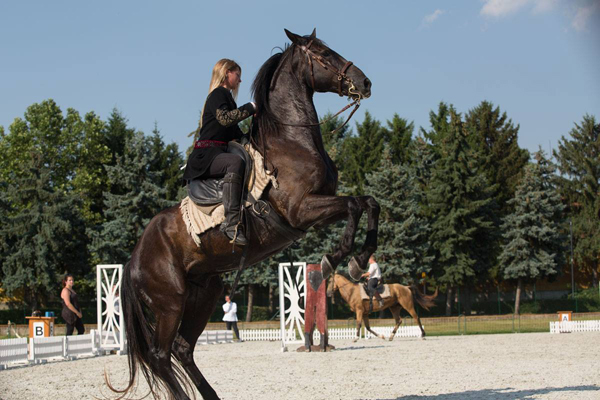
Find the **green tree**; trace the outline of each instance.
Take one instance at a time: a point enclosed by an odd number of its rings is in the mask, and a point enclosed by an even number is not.
[[[357,135],[346,138],[343,142],[342,156],[338,159],[341,175],[345,184],[352,189],[353,194],[358,195],[363,194],[366,181],[366,175],[376,169],[379,165],[384,146],[384,142],[383,131],[380,122],[372,118],[369,112],[366,112],[364,121],[360,124],[356,123]]]
[[[0,258],[2,262],[2,286],[8,295],[22,294],[25,302],[33,310],[46,303],[48,299],[55,298],[59,287],[60,276],[68,271],[77,275],[85,274],[87,266],[87,257],[85,243],[85,227],[79,212],[79,200],[77,196],[64,192],[54,186],[50,169],[42,154],[30,152],[28,161],[21,165],[19,172],[12,175],[0,193],[0,204],[2,208],[2,227],[0,227]]]
[[[157,125],[155,122],[155,127],[149,140],[151,144],[150,159],[150,163],[149,170],[159,173],[159,180],[156,184],[166,189],[165,199],[175,201],[179,200],[179,193],[181,186],[183,173],[180,169],[185,162],[180,153],[176,143],[165,145]]]
[[[465,127],[473,146],[479,154],[483,161],[482,170],[486,175],[490,183],[497,185],[496,201],[498,204],[501,215],[505,215],[510,211],[505,204],[513,197],[524,167],[529,159],[529,151],[519,148],[518,141],[519,126],[514,126],[512,120],[508,119],[506,113],[501,113],[499,107],[494,107],[492,103],[483,101],[480,105],[469,111],[465,118]]]
[[[1,134],[0,139],[0,181],[7,181],[17,179],[29,173],[22,167],[30,162],[29,157],[32,152],[44,155],[42,162],[49,168],[53,187],[66,191],[70,189],[70,183],[76,162],[77,147],[80,141],[83,125],[78,112],[69,108],[65,116],[55,102],[50,99],[40,103],[36,103],[28,107],[24,115],[24,119],[16,118],[9,128],[9,134]]]
[[[381,166],[375,171],[367,175],[367,180],[369,184],[366,188],[366,194],[370,194],[378,200],[381,210],[379,220],[378,253],[378,260],[382,265],[384,278],[405,284],[411,284],[417,275],[430,272],[432,258],[429,247],[429,241],[430,227],[427,220],[422,216],[420,206],[423,201],[424,194],[418,184],[415,169],[409,165],[401,165],[393,162],[393,156],[390,148],[386,148],[382,160]]]
[[[439,147],[440,158],[435,164],[430,184],[431,188],[427,193],[430,212],[437,217],[432,226],[431,242],[436,252],[436,261],[433,273],[438,281],[448,287],[447,315],[451,310],[452,293],[456,286],[463,286],[467,294],[470,286],[478,276],[487,273],[491,265],[490,246],[494,239],[493,234],[495,203],[493,197],[495,187],[489,184],[485,175],[481,171],[481,163],[476,152],[469,145],[460,115],[450,106],[448,124],[439,124],[448,131],[441,131],[430,137],[442,141],[433,143]]]
[[[117,157],[115,166],[105,165],[111,190],[104,193],[106,222],[89,230],[88,234],[93,238],[92,249],[98,263],[125,263],[129,258],[130,254],[150,219],[161,210],[176,203],[166,199],[166,189],[158,185],[161,177],[159,172],[151,170],[150,165],[152,153],[151,138],[145,138],[142,132],[136,132],[125,142],[123,155]]]
[[[412,135],[414,131],[414,123],[402,118],[397,114],[395,113],[391,121],[387,120],[387,127],[383,127],[382,134],[383,132],[384,143],[388,146],[392,164],[404,164],[410,162],[411,158],[410,152],[411,148],[410,144],[412,140]]]
[[[524,281],[533,281],[557,274],[563,262],[563,246],[564,238],[561,232],[561,225],[563,221],[563,206],[558,192],[553,184],[555,167],[545,158],[544,154],[541,150],[534,155],[538,163],[528,165],[525,169],[525,174],[521,184],[517,188],[515,196],[510,202],[514,207],[514,211],[505,218],[502,227],[505,240],[499,259],[500,271],[504,279],[516,281],[517,287],[515,302],[515,314],[519,313],[521,292]]]
[[[598,275],[600,263],[600,123],[596,123],[595,116],[585,115],[582,122],[574,127],[570,133],[572,139],[568,139],[563,136],[559,142],[558,151],[554,151],[554,156],[557,160],[558,166],[562,175],[559,181],[559,185],[562,196],[568,204],[568,213],[573,225],[574,253],[575,258],[581,270],[592,273],[594,287],[598,287]]]

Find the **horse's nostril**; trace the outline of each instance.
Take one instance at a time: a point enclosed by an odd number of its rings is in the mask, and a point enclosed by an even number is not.
[[[370,89],[371,87],[371,81],[367,78],[365,78],[364,83],[364,85],[366,89]]]

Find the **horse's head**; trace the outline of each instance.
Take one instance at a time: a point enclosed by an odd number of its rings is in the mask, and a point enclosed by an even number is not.
[[[368,98],[371,94],[371,82],[360,69],[331,49],[320,40],[316,38],[316,28],[310,36],[299,36],[285,29],[288,38],[292,41],[292,46],[296,47],[305,57],[305,65],[304,76],[308,85],[316,92],[332,92],[337,93],[341,96],[348,96],[354,99]]]

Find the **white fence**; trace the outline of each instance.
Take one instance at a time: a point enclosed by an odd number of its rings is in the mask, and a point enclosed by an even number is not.
[[[588,321],[568,321],[550,322],[550,333],[562,333],[581,332],[585,332],[600,331],[600,320],[590,320]]]
[[[263,329],[259,330],[240,330],[240,336],[245,341],[274,341],[281,340],[281,330],[275,329]],[[356,338],[356,328],[334,328],[328,330],[329,340],[353,339]],[[421,337],[421,331],[418,326],[401,326],[396,333],[395,337]],[[393,329],[392,325],[387,327],[372,327],[374,331],[389,337]],[[285,341],[289,343],[297,339],[295,330],[287,330],[288,336]],[[360,338],[370,339],[376,337],[362,327]],[[313,333],[313,343],[320,341],[320,333],[316,329]]]
[[[228,330],[210,330],[208,331],[204,331],[198,339],[197,344],[205,345],[209,344],[224,343],[229,343],[233,342],[233,332]]]
[[[10,339],[0,340],[0,370],[5,369],[9,363],[28,363],[28,345],[27,338],[18,338],[16,339]]]

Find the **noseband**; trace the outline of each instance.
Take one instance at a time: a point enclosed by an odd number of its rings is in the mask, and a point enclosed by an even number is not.
[[[312,38],[306,46],[298,46],[307,56],[311,77],[312,88],[315,90],[315,84],[313,66],[313,59],[321,65],[325,70],[329,70],[337,75],[338,85],[338,93],[340,97],[343,97],[342,90],[342,83],[344,80],[348,82],[349,86],[349,95],[356,95],[359,101],[362,96],[359,92],[356,91],[353,81],[346,74],[347,69],[354,63],[348,60],[340,71],[328,61],[321,56],[314,53],[310,48],[313,42]]]

